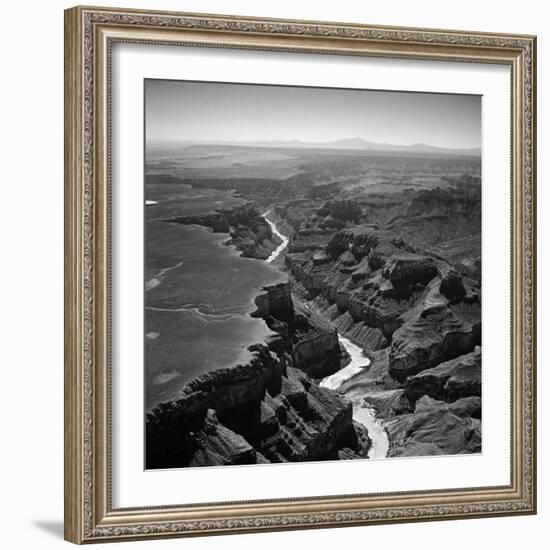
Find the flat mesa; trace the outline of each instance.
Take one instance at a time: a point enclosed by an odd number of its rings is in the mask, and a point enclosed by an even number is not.
[[[264,342],[271,332],[264,321],[249,315],[256,309],[255,300],[265,286],[280,283],[284,278],[280,271],[257,259],[242,257],[240,251],[225,244],[229,234],[214,232],[198,225],[183,225],[162,221],[178,212],[185,214],[200,214],[213,211],[212,202],[223,198],[223,207],[229,209],[235,205],[235,199],[229,194],[203,192],[199,198],[196,190],[188,186],[172,186],[166,185],[148,188],[148,197],[158,204],[146,207],[146,270],[145,277],[146,305],[146,329],[147,391],[146,400],[148,408],[176,397],[183,386],[191,380],[208,372],[249,361],[252,356],[248,349],[250,345]],[[179,373],[179,377],[165,376],[175,372]]]

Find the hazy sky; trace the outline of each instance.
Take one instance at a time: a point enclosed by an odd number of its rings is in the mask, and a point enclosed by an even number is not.
[[[242,141],[300,140],[321,142],[353,137],[359,137],[376,142],[408,145],[420,142],[441,147],[466,148],[481,146],[481,96],[314,88],[154,80],[147,80],[145,85],[146,121],[146,140]]]

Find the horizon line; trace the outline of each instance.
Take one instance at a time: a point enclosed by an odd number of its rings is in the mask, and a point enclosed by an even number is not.
[[[253,140],[223,140],[209,139],[199,140],[180,138],[169,139],[163,138],[145,138],[146,143],[158,142],[185,143],[201,145],[219,144],[250,146],[257,144],[287,144],[298,143],[310,145],[324,145],[333,144],[350,140],[360,140],[366,143],[378,146],[395,147],[416,147],[420,146],[438,149],[461,151],[476,151],[481,152],[482,146],[474,146],[456,147],[435,145],[423,142],[417,142],[409,144],[403,143],[393,143],[372,141],[359,136],[342,138],[325,141],[312,141],[293,138],[285,139],[264,139],[255,141]]]

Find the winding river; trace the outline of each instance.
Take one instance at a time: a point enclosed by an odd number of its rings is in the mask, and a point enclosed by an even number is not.
[[[269,225],[272,231],[276,236],[280,238],[282,242],[279,245],[270,255],[266,260],[266,263],[271,263],[279,256],[289,243],[289,239],[284,235],[277,230],[276,224],[267,218],[271,211],[266,211],[262,216],[266,221]]]
[[[357,422],[363,424],[367,429],[372,442],[372,446],[369,452],[369,458],[386,458],[389,446],[388,438],[383,426],[377,421],[374,409],[364,404],[361,397],[355,397],[350,400],[353,407],[353,419]],[[334,374],[325,378],[321,381],[320,386],[338,391],[343,382],[369,366],[370,362],[368,358],[364,356],[362,348],[352,342],[339,334],[339,339],[340,343],[347,351],[351,359],[348,365]]]
[[[388,437],[382,425],[377,421],[374,409],[365,405],[360,397],[351,399],[353,410],[353,419],[366,427],[372,442],[372,446],[369,452],[369,458],[386,458],[389,446]],[[325,378],[320,382],[320,386],[334,390],[338,390],[345,381],[369,366],[370,362],[361,348],[348,339],[339,334],[340,344],[345,348],[351,359],[347,366],[332,375]],[[281,254],[288,244],[289,239],[278,231],[275,223],[267,218],[271,211],[267,211],[262,215],[271,228],[272,232],[280,238],[282,242],[271,254],[267,259],[266,263],[271,263]]]

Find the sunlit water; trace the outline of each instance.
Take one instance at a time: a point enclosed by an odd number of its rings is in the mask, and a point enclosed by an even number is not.
[[[389,446],[388,437],[382,425],[377,421],[374,409],[365,405],[359,397],[351,400],[353,408],[353,419],[366,427],[373,444],[369,452],[369,458],[386,458]],[[369,366],[370,362],[361,348],[345,337],[339,335],[339,340],[346,350],[351,359],[347,366],[332,375],[325,378],[320,382],[320,386],[334,390],[338,390],[342,383]],[[273,233],[283,241],[265,262],[269,263],[273,262],[287,246],[289,239],[279,232],[275,224],[266,217],[271,212],[266,212],[263,216],[271,227]]]
[[[389,444],[387,435],[383,427],[376,418],[375,412],[373,408],[367,406],[362,402],[362,398],[351,398],[353,409],[353,419],[366,427],[372,442],[372,446],[369,452],[369,458],[385,458],[387,455]],[[340,388],[343,382],[368,367],[370,363],[369,359],[365,357],[361,348],[343,336],[339,335],[339,340],[350,356],[351,359],[348,365],[336,373],[322,380],[320,386],[336,390]]]
[[[274,234],[281,239],[281,243],[270,255],[266,260],[266,263],[272,263],[279,256],[289,243],[289,239],[284,235],[277,230],[276,224],[267,218],[268,214],[272,211],[269,211],[263,214],[264,219],[266,220]]]

